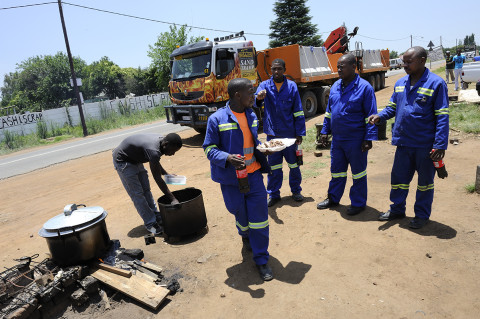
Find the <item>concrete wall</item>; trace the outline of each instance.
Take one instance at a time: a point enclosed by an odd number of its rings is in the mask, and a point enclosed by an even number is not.
[[[47,110],[40,112],[29,112],[21,114],[11,115],[0,117],[0,142],[4,137],[4,133],[7,129],[11,133],[19,135],[25,135],[35,133],[37,128],[37,121],[45,121],[49,130],[51,126],[62,127],[67,124],[75,126],[80,124],[80,118],[79,111],[77,106],[71,106],[62,108]],[[120,113],[120,108],[128,108],[132,111],[147,110],[154,107],[165,105],[170,103],[168,92],[135,97],[128,97],[121,99],[90,103],[83,104],[83,111],[85,119],[101,119],[101,109],[103,108],[108,111],[113,111]]]

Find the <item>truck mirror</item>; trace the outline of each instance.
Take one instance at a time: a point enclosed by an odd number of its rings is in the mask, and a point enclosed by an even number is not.
[[[226,49],[218,49],[217,52],[217,58],[220,59],[225,59],[227,58],[227,54],[228,50]]]

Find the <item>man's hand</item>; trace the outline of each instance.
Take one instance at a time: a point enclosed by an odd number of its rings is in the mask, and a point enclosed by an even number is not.
[[[326,134],[322,134],[320,140],[321,146],[323,147],[327,147],[328,143],[328,135]]]
[[[372,141],[368,140],[364,140],[362,143],[361,148],[362,152],[364,152],[370,150],[372,147]]]
[[[229,154],[227,158],[227,161],[237,169],[237,168],[241,168],[245,166],[245,157],[238,154]]]
[[[380,117],[376,114],[374,115],[370,115],[368,118],[368,123],[372,125],[376,124],[376,123],[380,122]]]
[[[257,97],[256,95],[257,100],[263,100],[266,96],[266,91],[265,89],[261,91],[257,94]]]
[[[439,149],[433,149],[430,154],[430,158],[434,161],[438,161],[443,159],[445,155],[445,150]]]
[[[303,140],[303,137],[301,136],[297,136],[296,139],[296,143],[297,145],[301,145]]]

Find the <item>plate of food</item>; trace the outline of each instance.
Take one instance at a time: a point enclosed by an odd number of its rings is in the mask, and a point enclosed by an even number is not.
[[[295,144],[296,140],[295,138],[281,138],[277,139],[273,139],[262,143],[257,146],[257,149],[262,152],[270,151],[271,152],[275,152],[280,151],[294,144]]]

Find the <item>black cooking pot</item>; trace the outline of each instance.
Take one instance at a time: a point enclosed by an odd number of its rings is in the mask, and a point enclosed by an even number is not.
[[[158,202],[160,213],[163,223],[164,233],[169,236],[184,236],[198,232],[207,226],[207,221],[203,199],[202,192],[201,190],[194,188],[187,188],[185,189],[171,192],[180,203],[176,205],[170,205],[170,199],[165,195],[159,198]]]
[[[63,266],[73,265],[85,262],[92,259],[101,257],[109,247],[110,239],[106,228],[105,219],[108,213],[100,206],[77,208],[81,205],[70,204],[64,208],[64,213],[56,216],[47,221],[38,234],[46,239],[52,258],[58,265]]]

